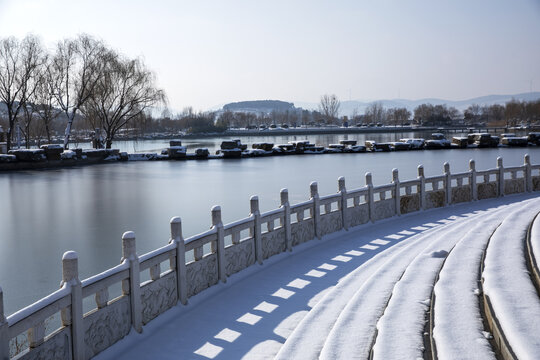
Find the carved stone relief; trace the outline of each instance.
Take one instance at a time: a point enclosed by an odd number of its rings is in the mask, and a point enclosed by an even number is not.
[[[498,183],[496,182],[491,182],[487,183],[482,183],[477,185],[478,190],[477,191],[478,199],[480,200],[484,199],[497,197],[498,193]]]
[[[192,296],[213,285],[218,282],[218,275],[216,254],[210,254],[197,261],[187,264],[187,281],[188,297]]]
[[[430,191],[426,192],[426,209],[435,208],[444,206],[446,193],[445,194],[445,190],[432,190],[434,191]]]
[[[400,197],[400,214],[404,214],[412,212],[417,211],[420,209],[420,195],[418,194],[413,194],[409,195],[405,195]]]
[[[314,227],[314,223],[313,219],[308,219],[297,223],[291,224],[291,228],[292,242],[293,246],[295,246],[308,241],[314,239],[315,235]]]
[[[274,255],[286,251],[285,230],[282,228],[276,230],[264,233],[263,233],[261,238],[263,253],[263,258],[266,259]]]
[[[523,179],[511,179],[505,180],[504,189],[504,194],[508,195],[511,194],[517,193],[521,193],[525,191],[525,179],[521,178]]]
[[[176,272],[170,272],[159,279],[145,284],[141,289],[141,302],[143,311],[142,318],[143,324],[147,323],[176,304],[177,300],[177,292],[176,285],[177,287]]]
[[[395,199],[388,199],[384,200],[378,201],[374,203],[375,208],[374,209],[374,214],[375,220],[378,220],[394,216],[395,214]]]
[[[255,262],[254,240],[250,239],[231,246],[225,248],[226,268],[227,277],[244,269],[251,265]]]
[[[332,233],[338,231],[342,229],[342,220],[341,211],[335,211],[328,214],[321,215],[320,220],[320,226],[321,236]]]
[[[22,360],[46,359],[57,360],[71,359],[71,342],[70,327],[65,327],[56,333],[45,339],[45,342],[37,347],[29,350],[29,351],[18,356],[17,359]]]
[[[352,227],[369,222],[369,204],[362,204],[352,208],[348,208],[346,214],[346,222],[348,225],[348,227]]]
[[[468,202],[472,200],[471,195],[471,186],[469,185],[463,185],[463,186],[452,188],[452,196],[451,200],[453,204],[458,203],[464,202]]]
[[[84,341],[86,346],[85,349],[86,357],[90,358],[112,345],[129,333],[131,326],[131,313],[129,300],[129,296],[123,296],[114,300],[105,307],[101,309],[96,309],[88,315],[84,317],[84,322],[85,336]]]

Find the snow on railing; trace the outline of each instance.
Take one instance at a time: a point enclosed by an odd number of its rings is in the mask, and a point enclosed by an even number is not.
[[[50,354],[62,354],[65,358],[88,359],[115,343],[129,333],[132,328],[141,333],[144,325],[165,311],[179,303],[186,305],[189,298],[220,282],[225,282],[229,276],[257,263],[261,264],[269,257],[292,249],[299,244],[362,224],[394,216],[458,203],[502,196],[508,194],[540,190],[540,165],[531,165],[529,156],[525,155],[524,165],[504,168],[502,158],[497,158],[497,168],[478,172],[472,159],[467,172],[452,174],[448,163],[444,164],[444,175],[425,177],[423,166],[419,165],[417,179],[400,181],[398,170],[393,169],[391,183],[378,186],[373,186],[371,173],[366,173],[366,186],[347,191],[344,177],[339,177],[337,193],[319,197],[317,182],[310,183],[310,200],[290,205],[287,188],[280,191],[280,207],[264,213],[260,213],[258,196],[252,196],[250,200],[250,215],[243,219],[224,225],[221,218],[221,207],[213,206],[211,213],[211,228],[205,232],[183,239],[181,220],[178,216],[170,219],[171,235],[168,244],[141,256],[136,255],[136,241],[134,232],[125,232],[122,237],[122,264],[82,281],[78,280],[78,258],[75,252],[66,252],[62,260],[63,272],[61,289],[6,318],[3,309],[3,294],[0,287],[0,359],[26,354],[32,357],[46,357]],[[61,320],[60,327],[47,334],[45,324],[51,317],[59,314]],[[95,308],[83,313],[83,299],[94,296]],[[109,287],[121,286],[121,295],[110,300]],[[141,272],[149,271],[149,280],[141,281]],[[110,329],[109,335],[104,335],[103,328]]]

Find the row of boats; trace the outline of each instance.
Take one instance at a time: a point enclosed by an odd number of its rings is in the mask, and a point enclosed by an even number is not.
[[[517,136],[513,134],[503,134],[499,137],[488,133],[476,133],[455,137],[449,140],[442,133],[433,133],[431,139],[415,138],[404,138],[394,142],[378,142],[371,140],[366,140],[364,145],[358,145],[356,140],[342,140],[337,144],[331,144],[327,147],[312,144],[307,140],[291,141],[286,144],[275,145],[271,143],[252,143],[252,149],[248,149],[246,144],[242,144],[240,140],[231,140],[223,141],[216,155],[221,155],[226,158],[238,158],[244,156],[299,154],[346,153],[375,152],[415,150],[449,149],[504,147],[540,146],[540,133],[531,133],[527,136]]]

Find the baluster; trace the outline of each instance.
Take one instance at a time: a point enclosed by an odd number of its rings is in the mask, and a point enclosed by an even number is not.
[[[445,178],[444,182],[445,186],[445,204],[447,205],[451,204],[452,200],[451,176],[450,169],[450,165],[448,162],[444,162],[444,172]]]
[[[98,309],[101,309],[107,306],[109,299],[109,291],[107,287],[105,288],[100,290],[96,292],[95,297],[95,301]]]
[[[497,178],[499,187],[499,196],[504,196],[504,187],[505,183],[504,178],[504,172],[503,161],[502,157],[498,157],[497,160],[497,164],[498,174]]]
[[[368,194],[366,196],[366,203],[368,203],[369,211],[369,218],[371,222],[374,222],[375,220],[374,196],[372,178],[372,174],[368,172],[365,175],[366,186],[368,190]]]
[[[291,213],[288,194],[288,189],[283,188],[285,189],[281,189],[280,194],[281,207],[284,211],[282,225],[285,231],[285,240],[288,251],[292,251],[292,245],[291,222]]]
[[[320,203],[318,191],[318,186],[317,182],[312,182],[310,185],[310,191],[311,199],[313,202],[313,207],[311,211],[311,217],[313,218],[314,222],[314,230],[315,236],[319,239],[321,238],[320,229]]]
[[[257,196],[252,196],[250,199],[250,207],[251,215],[254,219],[253,234],[255,245],[255,253],[258,264],[263,264],[263,254],[261,234],[261,224],[259,206],[259,200]]]
[[[418,175],[417,179],[421,182],[418,186],[417,191],[420,195],[420,210],[426,209],[425,208],[426,199],[425,192],[425,180],[424,169],[422,165],[417,166]]]
[[[28,333],[28,337],[29,347],[31,348],[35,348],[42,344],[43,344],[45,335],[45,326],[44,321],[40,321],[34,326],[28,330],[27,335]]]
[[[192,250],[194,250],[194,257],[195,261],[198,261],[202,259],[203,257],[203,245],[196,247]]]
[[[132,326],[135,330],[140,333],[142,332],[142,308],[140,290],[140,268],[139,259],[136,253],[136,240],[134,232],[128,231],[123,234],[122,241],[123,248],[122,249],[123,254],[122,261],[127,261],[129,264],[129,290]]]
[[[232,244],[236,244],[235,245],[240,243],[240,231],[234,231],[231,235]]]
[[[185,242],[182,235],[182,226],[180,217],[174,217],[170,219],[171,238],[170,243],[176,243],[176,263],[175,265],[177,273],[177,296],[179,300],[183,305],[187,305],[187,273],[185,251]],[[201,258],[202,256],[202,246],[201,248]]]
[[[395,214],[399,216],[401,215],[401,207],[400,200],[401,196],[400,192],[400,188],[399,173],[397,168],[392,169],[392,182],[395,186],[394,190],[392,191],[392,195],[395,200]]]
[[[525,154],[524,159],[524,165],[523,165],[525,168],[524,172],[526,187],[526,191],[531,193],[532,189],[532,185],[531,166],[530,158],[529,154]]]
[[[470,180],[469,182],[471,186],[471,197],[473,201],[477,201],[477,182],[475,164],[475,162],[472,158],[469,162],[469,166]]]
[[[61,310],[61,318],[63,327],[71,325],[71,331],[72,351],[74,359],[84,359],[85,353],[84,335],[85,333],[83,320],[82,297],[82,290],[81,283],[78,277],[78,256],[76,252],[72,251],[68,251],[63,254],[62,261],[62,279],[61,286],[65,286],[70,288],[71,296],[71,306]]]
[[[161,271],[161,267],[159,263],[154,265],[149,268],[150,276],[151,280],[154,281],[159,279],[160,277]]]
[[[410,186],[406,186],[405,189],[405,194],[407,195],[411,195],[412,193],[412,187]]]
[[[5,317],[4,312],[3,291],[0,286],[0,359],[4,360],[5,359],[9,359],[9,333],[8,335],[9,329],[9,325]]]
[[[342,221],[342,228],[348,231],[347,207],[347,192],[345,184],[345,179],[343,176],[338,178],[338,191],[339,191],[341,195],[340,206]]]

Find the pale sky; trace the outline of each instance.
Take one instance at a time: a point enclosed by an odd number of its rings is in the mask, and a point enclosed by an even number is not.
[[[540,0],[351,0],[347,1],[217,0],[176,1],[104,0],[81,1],[73,0],[0,0],[0,37],[13,36],[21,38],[29,33],[38,34],[46,45],[52,48],[56,41],[84,32],[104,40],[108,45],[129,56],[141,56],[157,76],[159,84],[166,91],[171,109],[180,110],[188,105],[202,111],[233,101],[271,99],[317,103],[323,93],[335,94],[342,100],[354,100],[443,98],[449,100],[459,100],[491,94],[512,94],[540,90]]]

